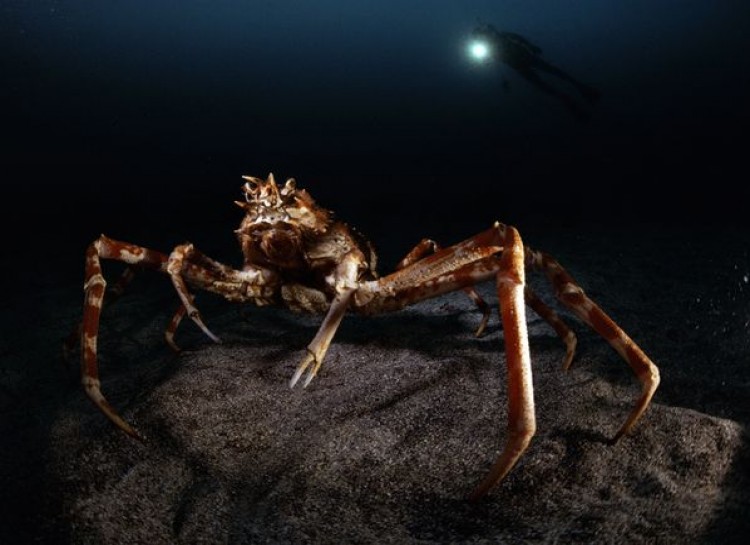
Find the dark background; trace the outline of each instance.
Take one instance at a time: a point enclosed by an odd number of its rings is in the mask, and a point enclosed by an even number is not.
[[[341,2],[241,1],[113,2],[5,0],[1,20],[3,217],[13,225],[4,247],[7,256],[51,240],[55,258],[76,255],[99,233],[167,250],[185,238],[204,246],[233,244],[230,232],[241,216],[231,201],[239,195],[240,175],[294,177],[323,204],[370,236],[385,254],[405,252],[421,235],[452,243],[500,219],[526,230],[590,226],[620,229],[676,227],[692,230],[704,224],[743,229],[748,190],[745,164],[748,122],[748,9],[745,2],[641,0],[624,3],[593,0],[572,2],[470,1]],[[500,63],[478,65],[467,58],[466,43],[478,22],[521,33],[543,49],[545,59],[602,92],[588,122],[577,121],[555,98],[545,95]],[[551,78],[547,80],[575,96],[573,89]]]
[[[508,1],[399,0],[233,1],[3,0],[0,4],[0,266],[0,437],[1,531],[9,542],[65,542],[74,524],[69,507],[89,485],[75,487],[50,468],[62,452],[84,466],[89,463],[55,435],[61,418],[100,421],[81,393],[74,364],[66,368],[60,362],[59,343],[80,318],[84,248],[100,233],[167,252],[186,239],[220,261],[238,265],[240,255],[232,233],[242,214],[231,202],[240,197],[241,175],[293,177],[322,204],[356,226],[377,245],[386,271],[423,236],[448,244],[478,232],[497,219],[518,226],[527,243],[557,255],[651,356],[664,371],[657,404],[679,413],[684,408],[750,426],[748,402],[749,247],[747,170],[750,73],[750,5],[746,0]],[[165,279],[139,285],[107,319],[108,339],[107,391],[116,395],[118,373],[142,392],[141,377],[168,367],[160,335],[176,300]],[[470,61],[465,50],[472,29],[481,22],[522,34],[542,48],[545,59],[602,92],[586,123],[500,63],[479,65]],[[716,518],[717,542],[747,533],[747,440],[722,489],[723,501]],[[353,345],[400,337],[412,322],[386,321]],[[234,314],[219,305],[203,307],[212,324],[232,321]],[[299,330],[283,350],[300,350],[315,329]],[[238,323],[247,346],[258,344],[254,326]],[[452,322],[436,330],[446,348],[456,328]],[[159,332],[145,339],[135,335],[151,320]],[[186,346],[205,346],[188,326]],[[680,447],[679,431],[665,430],[663,435]],[[93,449],[96,434],[80,439]],[[573,95],[569,86],[547,79]]]

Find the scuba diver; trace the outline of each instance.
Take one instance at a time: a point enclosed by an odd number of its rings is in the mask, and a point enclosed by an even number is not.
[[[499,31],[491,25],[487,24],[478,27],[472,32],[472,36],[476,43],[484,44],[486,56],[499,59],[512,68],[521,76],[542,91],[560,100],[567,109],[580,120],[588,120],[589,114],[569,94],[551,85],[541,78],[538,72],[545,72],[571,84],[588,104],[594,104],[599,100],[600,94],[598,90],[575,79],[570,75],[541,58],[543,50],[519,34],[505,31]],[[503,89],[507,92],[510,86],[508,80],[503,77],[502,82]]]

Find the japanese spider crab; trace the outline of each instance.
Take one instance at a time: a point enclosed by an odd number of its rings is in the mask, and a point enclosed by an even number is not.
[[[234,302],[251,302],[257,305],[281,304],[293,310],[326,314],[322,323],[290,381],[293,388],[305,374],[305,388],[317,374],[334,335],[347,310],[363,314],[374,314],[393,310],[458,289],[464,289],[484,314],[476,335],[481,335],[489,316],[489,307],[472,288],[477,283],[495,278],[505,342],[509,396],[507,444],[487,474],[470,495],[471,500],[479,499],[508,474],[529,444],[536,427],[530,359],[525,314],[526,304],[552,326],[567,348],[562,367],[569,368],[576,348],[576,336],[554,311],[525,286],[525,267],[545,272],[559,300],[607,341],[631,367],[643,387],[640,398],[613,440],[617,440],[632,429],[647,408],[660,382],[658,368],[625,332],[592,301],[556,260],[544,253],[525,247],[515,227],[496,222],[492,227],[453,246],[441,249],[433,240],[424,239],[399,262],[394,273],[379,278],[376,269],[376,255],[370,243],[346,224],[334,219],[332,212],[317,205],[306,191],[298,188],[292,178],[279,188],[271,173],[266,180],[243,175],[244,201],[234,201],[246,213],[236,233],[245,261],[239,271],[209,258],[189,243],[176,246],[169,255],[100,235],[86,251],[83,319],[78,329],[66,343],[66,353],[73,348],[80,334],[82,381],[86,394],[119,429],[138,439],[138,434],[110,405],[101,392],[97,360],[97,337],[106,284],[100,265],[101,258],[120,261],[129,265],[112,291],[119,295],[133,276],[133,267],[150,268],[169,275],[181,302],[165,332],[166,341],[175,349],[174,334],[185,314],[213,341],[220,342],[204,323],[188,288],[207,290]]]

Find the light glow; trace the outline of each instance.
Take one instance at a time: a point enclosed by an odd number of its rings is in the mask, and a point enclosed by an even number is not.
[[[481,41],[474,41],[469,44],[469,52],[472,58],[477,61],[482,61],[486,60],[489,56],[490,50],[488,46],[485,42]]]

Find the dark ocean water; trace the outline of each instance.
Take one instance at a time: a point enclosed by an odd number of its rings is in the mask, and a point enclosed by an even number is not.
[[[519,2],[342,2],[331,0],[302,7],[293,2],[89,2],[73,1],[3,2],[2,18],[3,171],[6,183],[5,214],[17,227],[9,243],[13,247],[51,231],[79,250],[83,240],[106,230],[127,238],[151,236],[144,244],[176,236],[201,240],[201,232],[228,230],[239,218],[232,205],[243,174],[294,177],[324,204],[378,239],[431,235],[458,239],[498,219],[528,228],[587,223],[610,226],[741,222],[749,191],[744,179],[748,109],[748,77],[746,11],[742,2],[576,2],[564,8],[551,0],[530,8]],[[542,58],[602,93],[598,104],[588,106],[569,83],[542,73],[545,82],[574,99],[589,119],[578,120],[559,98],[545,93],[500,61],[476,64],[465,51],[472,29],[481,23],[518,33],[542,48]]]

